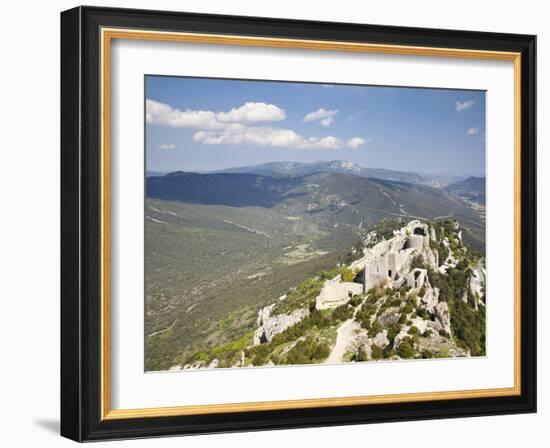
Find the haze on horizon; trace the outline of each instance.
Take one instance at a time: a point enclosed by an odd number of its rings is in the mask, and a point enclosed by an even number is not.
[[[355,163],[364,168],[382,168],[407,172],[459,176],[485,176],[485,91],[321,84],[265,81],[247,81],[197,78],[147,76],[145,113],[146,129],[146,170],[159,172],[182,171],[205,172],[277,161],[308,162],[341,160]]]

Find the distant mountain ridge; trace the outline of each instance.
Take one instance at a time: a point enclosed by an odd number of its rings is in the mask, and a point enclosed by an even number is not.
[[[248,173],[278,177],[285,176],[302,176],[322,172],[335,172],[349,174],[354,174],[363,177],[411,183],[412,184],[433,186],[439,188],[449,184],[463,179],[463,177],[455,176],[431,175],[380,168],[369,168],[363,167],[353,162],[342,160],[333,160],[331,161],[301,162],[278,161],[249,166],[228,168],[221,170],[214,171],[211,173]]]
[[[195,204],[240,207],[262,207],[276,210],[286,216],[302,216],[328,227],[344,223],[355,226],[372,224],[389,217],[394,217],[431,219],[437,217],[452,216],[482,231],[479,214],[473,211],[463,200],[440,189],[427,186],[383,179],[367,178],[358,175],[336,172],[319,172],[303,176],[283,176],[277,177],[247,173],[215,173],[205,174],[185,172],[175,172],[164,176],[147,178],[147,198]]]
[[[486,195],[486,177],[474,177],[472,176],[460,181],[449,185],[444,188],[445,191],[459,196],[465,199],[485,205]]]
[[[270,207],[282,200],[284,193],[301,183],[301,178],[263,176],[250,173],[219,173],[203,174],[192,172],[177,171],[163,176],[154,176],[147,178],[147,197],[173,201],[177,201],[207,205],[250,206]]]
[[[445,189],[448,191],[455,191],[480,192],[485,192],[485,187],[486,177],[477,177],[471,176],[463,180],[449,185]]]

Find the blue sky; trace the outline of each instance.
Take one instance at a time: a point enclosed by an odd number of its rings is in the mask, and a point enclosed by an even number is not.
[[[349,160],[362,166],[438,174],[463,175],[485,175],[485,91],[474,91],[366,86],[325,85],[319,84],[146,76],[146,169],[150,171],[205,171],[277,161]]]

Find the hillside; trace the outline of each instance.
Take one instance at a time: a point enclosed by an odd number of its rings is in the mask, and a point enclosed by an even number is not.
[[[160,177],[154,176],[147,178],[147,197],[198,204],[213,205],[211,204],[233,206],[237,207],[248,206],[271,207],[282,200],[286,192],[300,184],[301,180],[297,178],[280,178],[250,174],[227,174],[223,173],[213,174],[201,174],[190,172],[175,172]]]
[[[445,187],[445,191],[456,195],[467,200],[484,205],[485,205],[486,191],[486,181],[485,177],[468,177],[468,178],[456,183],[451,184]]]
[[[147,178],[147,197],[195,204],[269,208],[289,216],[303,217],[324,228],[343,224],[365,228],[378,222],[383,218],[394,217],[429,219],[445,217],[453,217],[463,225],[471,243],[481,249],[484,244],[483,216],[464,201],[439,189],[402,182],[360,177],[356,175],[340,173],[317,173],[296,177],[276,177],[244,173],[228,173],[206,174],[178,172],[159,177]]]
[[[435,188],[339,173],[317,173],[306,176],[278,178],[260,175],[231,173],[203,174],[178,172],[163,176],[154,176],[147,179],[146,219],[146,362],[148,370],[163,370],[175,365],[176,358],[228,343],[237,335],[244,336],[254,331],[258,309],[266,306],[291,288],[334,267],[338,263],[350,263],[358,253],[361,243],[372,228],[385,219],[430,220],[451,216],[462,224],[464,242],[470,241],[481,250],[484,246],[484,230],[482,216],[465,202],[455,196]]]
[[[305,280],[287,291],[270,304],[259,309],[254,329],[231,341],[210,348],[205,347],[179,359],[172,369],[187,369],[295,364],[357,362],[387,359],[439,358],[485,356],[485,277],[484,258],[462,241],[460,229],[456,222],[446,219],[433,222],[411,221],[405,224],[398,220],[384,221],[363,240],[363,246],[353,261]]]
[[[253,328],[258,306],[265,306],[275,296],[307,278],[333,266],[360,240],[360,231],[347,226],[325,231],[306,219],[284,215],[274,209],[255,207],[237,207],[195,204],[146,199],[146,264],[146,342],[147,370],[169,369],[178,353],[191,353],[206,344],[218,345]]]

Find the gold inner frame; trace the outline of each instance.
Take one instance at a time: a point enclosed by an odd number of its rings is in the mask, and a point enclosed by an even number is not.
[[[521,269],[520,261],[521,249],[521,53],[461,49],[328,41],[185,33],[148,31],[129,29],[101,28],[101,230],[101,381],[101,419],[106,420],[151,417],[177,416],[235,412],[294,409],[373,404],[510,396],[521,394]],[[514,387],[502,388],[360,396],[346,397],[198,405],[129,409],[111,409],[110,368],[110,153],[110,97],[110,51],[112,39],[158,41],[298,49],[444,57],[514,61],[514,263]]]

